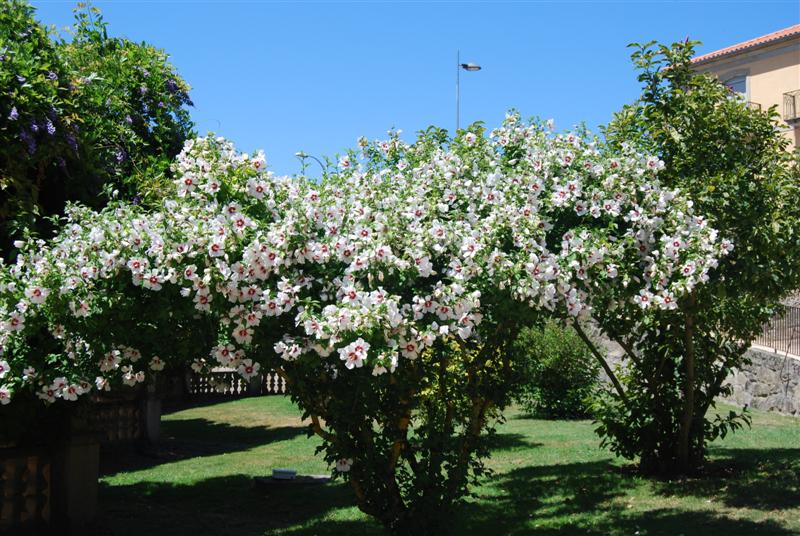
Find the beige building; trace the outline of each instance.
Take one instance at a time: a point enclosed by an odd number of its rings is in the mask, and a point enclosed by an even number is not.
[[[765,109],[776,105],[782,120],[782,130],[795,146],[800,147],[800,24],[696,57],[692,60],[699,72],[706,72],[715,75],[735,93],[755,107]]]

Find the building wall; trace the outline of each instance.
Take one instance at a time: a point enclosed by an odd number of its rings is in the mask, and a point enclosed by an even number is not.
[[[697,71],[711,73],[724,82],[735,76],[747,75],[747,100],[759,104],[765,110],[772,106],[777,106],[778,113],[783,115],[783,93],[800,90],[800,37],[791,40],[713,60],[697,65]],[[784,135],[796,146],[800,146],[800,124],[790,125],[782,122]]]

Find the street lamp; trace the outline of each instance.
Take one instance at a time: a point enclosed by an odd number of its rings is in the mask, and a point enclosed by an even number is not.
[[[457,62],[456,99],[456,134],[460,125],[460,71],[463,70],[472,72],[481,70],[481,66],[474,63],[460,63],[460,49],[457,53]]]
[[[320,160],[320,159],[314,156],[308,154],[303,151],[299,151],[294,154],[301,162],[302,172],[305,173],[306,164],[304,159],[310,158],[314,160],[319,164],[321,168],[323,173],[325,173],[327,168]]]

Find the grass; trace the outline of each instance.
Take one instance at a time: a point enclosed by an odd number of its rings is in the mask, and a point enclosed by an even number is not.
[[[495,471],[455,519],[455,535],[589,534],[662,535],[800,535],[800,419],[753,411],[753,430],[740,432],[712,445],[709,477],[668,482],[645,479],[632,475],[625,462],[598,448],[598,440],[589,421],[547,421],[530,419],[511,409],[507,423],[499,429],[490,464]],[[349,488],[338,480],[326,485],[254,487],[252,477],[270,474],[273,468],[290,467],[302,474],[327,474],[327,467],[314,453],[318,440],[307,438],[296,407],[284,397],[258,397],[198,407],[166,415],[163,420],[164,443],[149,457],[129,452],[109,452],[103,457],[100,499],[101,518],[95,533],[113,535],[325,535],[381,535],[381,528],[357,510]]]

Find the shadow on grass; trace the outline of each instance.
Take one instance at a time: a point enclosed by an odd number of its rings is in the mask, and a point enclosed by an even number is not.
[[[126,471],[138,470],[185,459],[215,455],[245,450],[272,442],[288,440],[307,434],[307,426],[291,426],[269,427],[260,426],[248,427],[234,426],[224,423],[197,418],[195,419],[163,421],[162,426],[162,438],[157,445],[141,445],[125,444],[104,446],[101,452],[100,463],[100,472],[103,477]]]
[[[129,485],[102,485],[99,509],[101,513],[95,532],[102,535],[117,536],[202,535],[206,534],[242,536],[272,534],[277,530],[286,528],[288,534],[351,535],[381,535],[380,526],[368,520],[351,519],[358,513],[353,512],[350,519],[331,519],[326,517],[331,511],[351,506],[354,502],[351,490],[346,484],[339,482],[303,486],[294,484],[273,485],[267,488],[256,488],[251,477],[246,475],[232,475],[203,480],[192,484],[178,485],[155,482],[146,482]]]
[[[497,433],[487,439],[488,446],[493,451],[498,451],[516,449],[526,449],[537,448],[543,446],[542,443],[530,441],[525,435],[517,433]]]
[[[506,534],[511,535],[534,534],[571,534],[604,535],[608,534],[729,536],[756,534],[787,535],[795,534],[774,521],[757,522],[726,517],[711,511],[699,511],[695,509],[654,508],[646,511],[625,508],[623,501],[613,501],[631,494],[641,484],[643,479],[624,474],[617,466],[603,461],[545,466],[523,467],[495,476],[487,485],[494,489],[477,489],[477,500],[472,500],[461,510],[455,534]],[[762,484],[753,481],[735,483],[742,486]]]
[[[720,501],[731,507],[745,507],[762,510],[777,510],[797,507],[800,502],[800,448],[795,449],[726,449],[712,450],[712,455],[720,456],[712,459],[706,467],[706,477],[656,483],[655,489],[663,496],[695,496]]]

